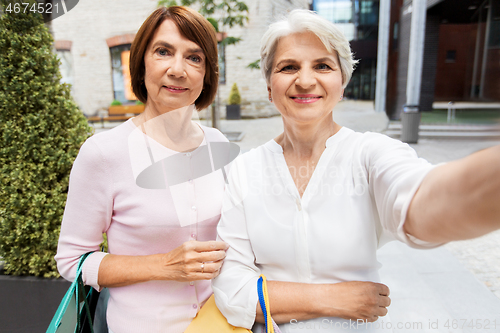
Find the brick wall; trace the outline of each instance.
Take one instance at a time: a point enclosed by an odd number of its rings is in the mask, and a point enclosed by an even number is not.
[[[436,100],[443,101],[454,101],[469,100],[472,77],[472,67],[474,60],[475,43],[477,31],[477,24],[444,24],[440,26],[440,37],[439,44],[440,46],[437,64],[436,95],[435,93]],[[448,51],[455,51],[455,61],[451,62],[446,60]],[[479,74],[477,81],[479,83]]]
[[[228,46],[226,49],[226,84],[220,85],[221,103],[222,105],[221,110],[222,116],[225,116],[225,103],[232,85],[236,81],[242,98],[242,116],[253,117],[264,117],[279,114],[274,107],[268,100],[267,86],[260,70],[252,70],[246,67],[249,64],[260,58],[260,40],[270,24],[283,15],[295,8],[308,8],[308,4],[307,0],[284,0],[276,1],[254,0],[246,0],[249,10],[249,21],[245,28],[238,27],[228,31],[229,36],[241,37],[242,41],[235,45]]]
[[[386,112],[389,118],[390,116],[395,113],[396,107],[396,102],[398,90],[397,80],[398,80],[399,47],[401,37],[400,30],[400,24],[401,8],[403,4],[403,0],[397,0],[395,1],[391,1],[390,26],[390,37],[389,46],[388,65],[387,82],[386,105]],[[396,24],[398,28],[395,28]]]
[[[71,52],[73,59],[73,96],[86,115],[94,115],[100,110],[107,108],[113,99],[113,89],[110,54],[108,42],[114,43],[128,36],[133,36],[150,13],[156,8],[157,0],[88,0],[80,1],[76,7],[66,14],[54,20],[52,26],[55,40],[72,41]],[[268,99],[267,88],[259,70],[250,70],[246,66],[259,58],[260,40],[269,25],[277,17],[286,13],[295,8],[308,8],[308,0],[246,0],[249,10],[249,21],[245,28],[237,27],[227,31],[230,36],[242,37],[242,42],[226,48],[226,83],[220,86],[221,117],[225,116],[225,102],[233,83],[237,82],[242,98],[242,115],[252,117],[270,116],[278,113]]]
[[[420,102],[420,111],[432,111],[432,105],[434,101],[436,75],[436,71],[439,43],[439,32],[440,18],[439,16],[428,13],[426,19],[426,23],[424,47],[424,55],[422,71]]]
[[[492,48],[488,50],[487,67],[487,73],[485,79],[484,98],[488,101],[499,101],[500,99],[500,49],[496,48]]]
[[[106,109],[113,99],[113,91],[110,52],[106,40],[113,37],[128,34],[134,34],[148,15],[156,8],[156,0],[88,0],[80,1],[76,7],[66,14],[52,21],[52,28],[55,40],[72,41],[71,52],[73,59],[73,94],[76,101],[84,113],[88,115],[96,114],[100,109]]]
[[[399,25],[400,31],[398,45],[398,63],[397,68],[396,91],[395,103],[392,104],[392,108],[386,110],[390,119],[399,119],[403,108],[403,105],[406,104],[406,90],[408,66],[409,54],[409,46],[411,26],[411,13],[407,11],[411,3],[405,2],[401,10]]]

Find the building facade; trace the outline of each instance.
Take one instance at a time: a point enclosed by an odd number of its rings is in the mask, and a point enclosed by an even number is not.
[[[379,0],[312,0],[311,9],[315,11],[320,15],[334,23],[342,30],[349,41],[355,57],[359,62],[348,86],[346,87],[344,95],[346,98],[366,100],[374,100],[375,96],[377,49],[379,10]]]
[[[134,103],[134,97],[130,95],[127,85],[127,53],[138,29],[151,12],[157,8],[157,0],[88,0],[80,1],[76,7],[66,14],[52,21],[52,27],[56,48],[62,62],[61,69],[64,81],[72,84],[72,94],[85,115],[94,115],[106,110],[115,99],[125,103]],[[267,28],[276,18],[295,8],[309,8],[308,0],[247,0],[249,21],[244,28],[236,27],[225,31],[231,36],[239,37],[243,40],[235,45],[227,46],[224,51],[224,62],[220,67],[224,69],[217,99],[220,105],[219,110],[221,117],[225,117],[225,105],[232,84],[237,82],[242,98],[242,115],[250,117],[265,117],[278,113],[269,101],[266,84],[259,70],[251,69],[247,66],[260,58],[260,39]],[[207,109],[200,116],[208,116]]]
[[[426,2],[425,42],[423,50],[423,66],[420,93],[420,111],[431,111],[433,101],[500,101],[500,0],[417,0]],[[217,100],[221,117],[225,116],[225,106],[231,86],[237,82],[242,98],[242,115],[248,117],[263,117],[277,114],[276,109],[269,103],[266,84],[259,70],[251,69],[247,66],[259,59],[260,40],[270,23],[295,8],[310,8],[339,26],[349,39],[356,58],[360,61],[345,92],[347,98],[371,100],[375,99],[379,10],[380,0],[247,0],[249,22],[242,28],[223,29],[231,36],[239,37],[243,40],[235,45],[227,46],[221,53],[221,82]],[[76,7],[66,14],[52,21],[52,29],[56,41],[55,45],[62,62],[61,69],[65,82],[71,83],[75,99],[86,115],[94,115],[106,110],[114,99],[126,103],[134,103],[134,98],[128,88],[127,53],[137,31],[144,20],[157,6],[157,0],[87,0],[80,1]],[[398,119],[406,102],[406,92],[413,0],[390,0],[389,51],[386,81],[385,110],[391,119]],[[200,113],[202,117],[210,117],[206,109]]]
[[[419,106],[421,111],[431,111],[433,101],[453,101],[500,102],[500,0],[426,0],[427,6],[423,55],[423,64]],[[406,89],[409,55],[409,45],[413,7],[413,2],[418,0],[391,0],[391,13],[389,55],[389,62],[387,79],[386,112],[391,119],[398,119],[407,100]]]

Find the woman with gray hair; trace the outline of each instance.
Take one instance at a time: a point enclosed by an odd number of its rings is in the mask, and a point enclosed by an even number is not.
[[[347,40],[332,23],[307,10],[293,10],[285,20],[272,24],[264,36],[261,51],[261,62],[271,101],[283,116],[284,132],[273,140],[239,157],[232,166],[218,230],[219,239],[230,245],[220,274],[212,283],[217,305],[231,325],[253,328],[256,333],[264,319],[259,305],[256,286],[260,274],[267,276],[271,314],[283,332],[333,332],[349,330],[372,332],[390,331],[383,324],[390,301],[388,287],[380,283],[376,250],[388,241],[398,240],[416,248],[431,248],[453,240],[475,237],[500,228],[500,209],[497,204],[500,199],[500,145],[461,160],[436,167],[417,157],[415,151],[406,144],[377,133],[357,133],[334,122],[331,111],[341,99],[355,65]]]

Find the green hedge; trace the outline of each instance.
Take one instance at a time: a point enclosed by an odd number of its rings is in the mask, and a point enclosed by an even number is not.
[[[0,255],[5,261],[5,273],[15,275],[29,275],[49,277],[59,276],[54,259],[68,187],[69,174],[73,163],[80,147],[91,131],[86,120],[71,97],[69,84],[60,84],[59,61],[52,51],[53,39],[44,24],[41,15],[30,13],[9,14],[4,12],[0,17],[0,198]]]

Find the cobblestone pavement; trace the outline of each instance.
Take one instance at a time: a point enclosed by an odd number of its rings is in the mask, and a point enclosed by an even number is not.
[[[444,246],[461,262],[464,267],[475,275],[479,281],[483,283],[500,299],[500,231],[497,231],[476,239],[452,242]]]
[[[446,244],[445,248],[451,252],[460,262],[464,267],[475,275],[477,279],[483,283],[500,299],[500,230],[481,237],[474,239],[461,241],[457,241]],[[457,140],[422,140],[417,144],[411,146],[417,151],[418,155],[435,164],[455,160],[466,156],[477,151],[496,145],[500,144],[500,141]]]

